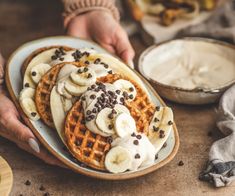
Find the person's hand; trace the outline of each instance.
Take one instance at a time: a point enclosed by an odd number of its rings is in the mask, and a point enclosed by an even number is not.
[[[84,14],[79,15],[72,19],[69,24],[67,33],[72,36],[94,40],[98,43],[103,47],[112,53],[116,54],[126,62],[129,66],[133,67],[133,63],[134,51],[129,41],[127,34],[121,26],[113,17],[109,12],[103,11],[91,11]]]
[[[26,151],[33,154],[49,164],[56,165],[64,167],[64,165],[58,160],[51,155],[50,155],[46,149],[41,146],[39,146],[38,142],[31,130],[23,124],[20,120],[20,116],[16,108],[12,102],[5,94],[3,89],[1,87],[0,92],[0,136],[4,137],[11,141],[15,143],[21,148]],[[4,62],[3,61],[0,54],[0,64]]]

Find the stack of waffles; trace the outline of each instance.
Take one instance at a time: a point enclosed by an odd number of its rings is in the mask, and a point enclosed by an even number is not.
[[[172,130],[173,120],[173,114],[171,108],[154,105],[146,89],[137,76],[119,60],[111,55],[99,53],[93,49],[87,48],[76,49],[65,46],[52,46],[39,49],[32,53],[25,61],[22,67],[23,83],[23,88],[19,96],[19,102],[22,110],[27,117],[32,121],[36,121],[40,120],[52,129],[50,131],[57,131],[59,137],[72,155],[77,160],[87,166],[94,169],[114,173],[120,173],[128,171],[135,171],[141,168],[148,167],[155,163],[156,156],[164,145]]]

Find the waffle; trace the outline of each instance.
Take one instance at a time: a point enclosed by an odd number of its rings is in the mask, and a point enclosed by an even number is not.
[[[32,59],[41,53],[48,50],[55,48],[59,48],[61,47],[66,51],[74,50],[75,49],[65,46],[49,46],[51,47],[46,47],[40,48],[36,50],[27,57],[23,64],[21,68],[21,73],[23,77],[24,75],[29,63],[30,63]]]
[[[41,118],[44,122],[46,124],[50,127],[54,128],[54,125],[50,107],[50,94],[52,89],[56,82],[58,74],[59,74],[60,70],[66,63],[62,63],[54,66],[43,76],[37,86],[35,95],[35,99],[37,110]],[[82,64],[78,62],[72,62],[74,63],[69,63],[77,66],[82,66]]]
[[[110,139],[93,133],[87,129],[84,123],[85,122],[84,118],[83,109],[79,100],[76,103],[69,112],[66,118],[65,127],[65,139],[68,147],[73,156],[78,160],[87,165],[93,168],[100,170],[106,170],[104,164],[105,156],[111,147],[110,144]],[[130,103],[125,103],[129,109],[132,116],[135,119],[138,132],[148,133],[148,128],[152,117],[154,113],[154,106],[150,102],[146,94],[135,82],[131,81],[135,86],[137,90],[137,95],[135,99]],[[108,83],[112,83],[121,78],[125,79],[130,80],[117,74],[110,74],[106,76],[98,79],[99,82]]]

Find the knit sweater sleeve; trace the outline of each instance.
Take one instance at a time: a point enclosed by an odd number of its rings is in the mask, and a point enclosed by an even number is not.
[[[78,15],[89,11],[96,10],[101,10],[110,12],[116,20],[119,20],[120,18],[119,12],[116,6],[115,5],[115,0],[62,0],[62,1],[64,5],[64,11],[63,15],[64,19],[64,26],[67,27],[67,26],[71,20],[73,18]]]

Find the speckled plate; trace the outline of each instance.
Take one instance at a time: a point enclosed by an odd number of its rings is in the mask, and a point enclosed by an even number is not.
[[[144,175],[158,169],[166,164],[171,161],[176,154],[179,146],[179,138],[177,129],[174,123],[173,129],[167,141],[167,146],[159,152],[158,158],[153,166],[145,168],[142,168],[137,171],[133,172],[127,172],[120,174],[113,174],[92,169],[82,167],[74,161],[71,157],[67,152],[63,150],[64,145],[60,139],[56,131],[53,131],[48,127],[40,120],[36,122],[34,122],[25,117],[23,113],[22,114],[25,118],[25,123],[31,128],[33,132],[43,145],[55,156],[60,160],[68,167],[73,170],[77,172],[88,176],[102,179],[113,180],[120,180],[133,178]],[[108,52],[94,43],[89,41],[71,37],[61,36],[57,37],[50,37],[37,40],[27,43],[23,45],[14,52],[9,59],[7,63],[6,72],[6,81],[9,92],[12,99],[17,107],[19,108],[18,98],[20,91],[22,88],[22,79],[20,69],[25,59],[35,50],[42,47],[57,45],[65,45],[70,47],[79,48],[84,47],[88,48],[92,47],[99,52],[104,53]],[[136,71],[130,69],[130,68],[123,64],[123,69],[125,69],[129,72],[133,74],[138,78],[138,82],[142,83],[148,92],[152,102],[158,105],[166,105],[159,96],[144,78],[139,75]]]

